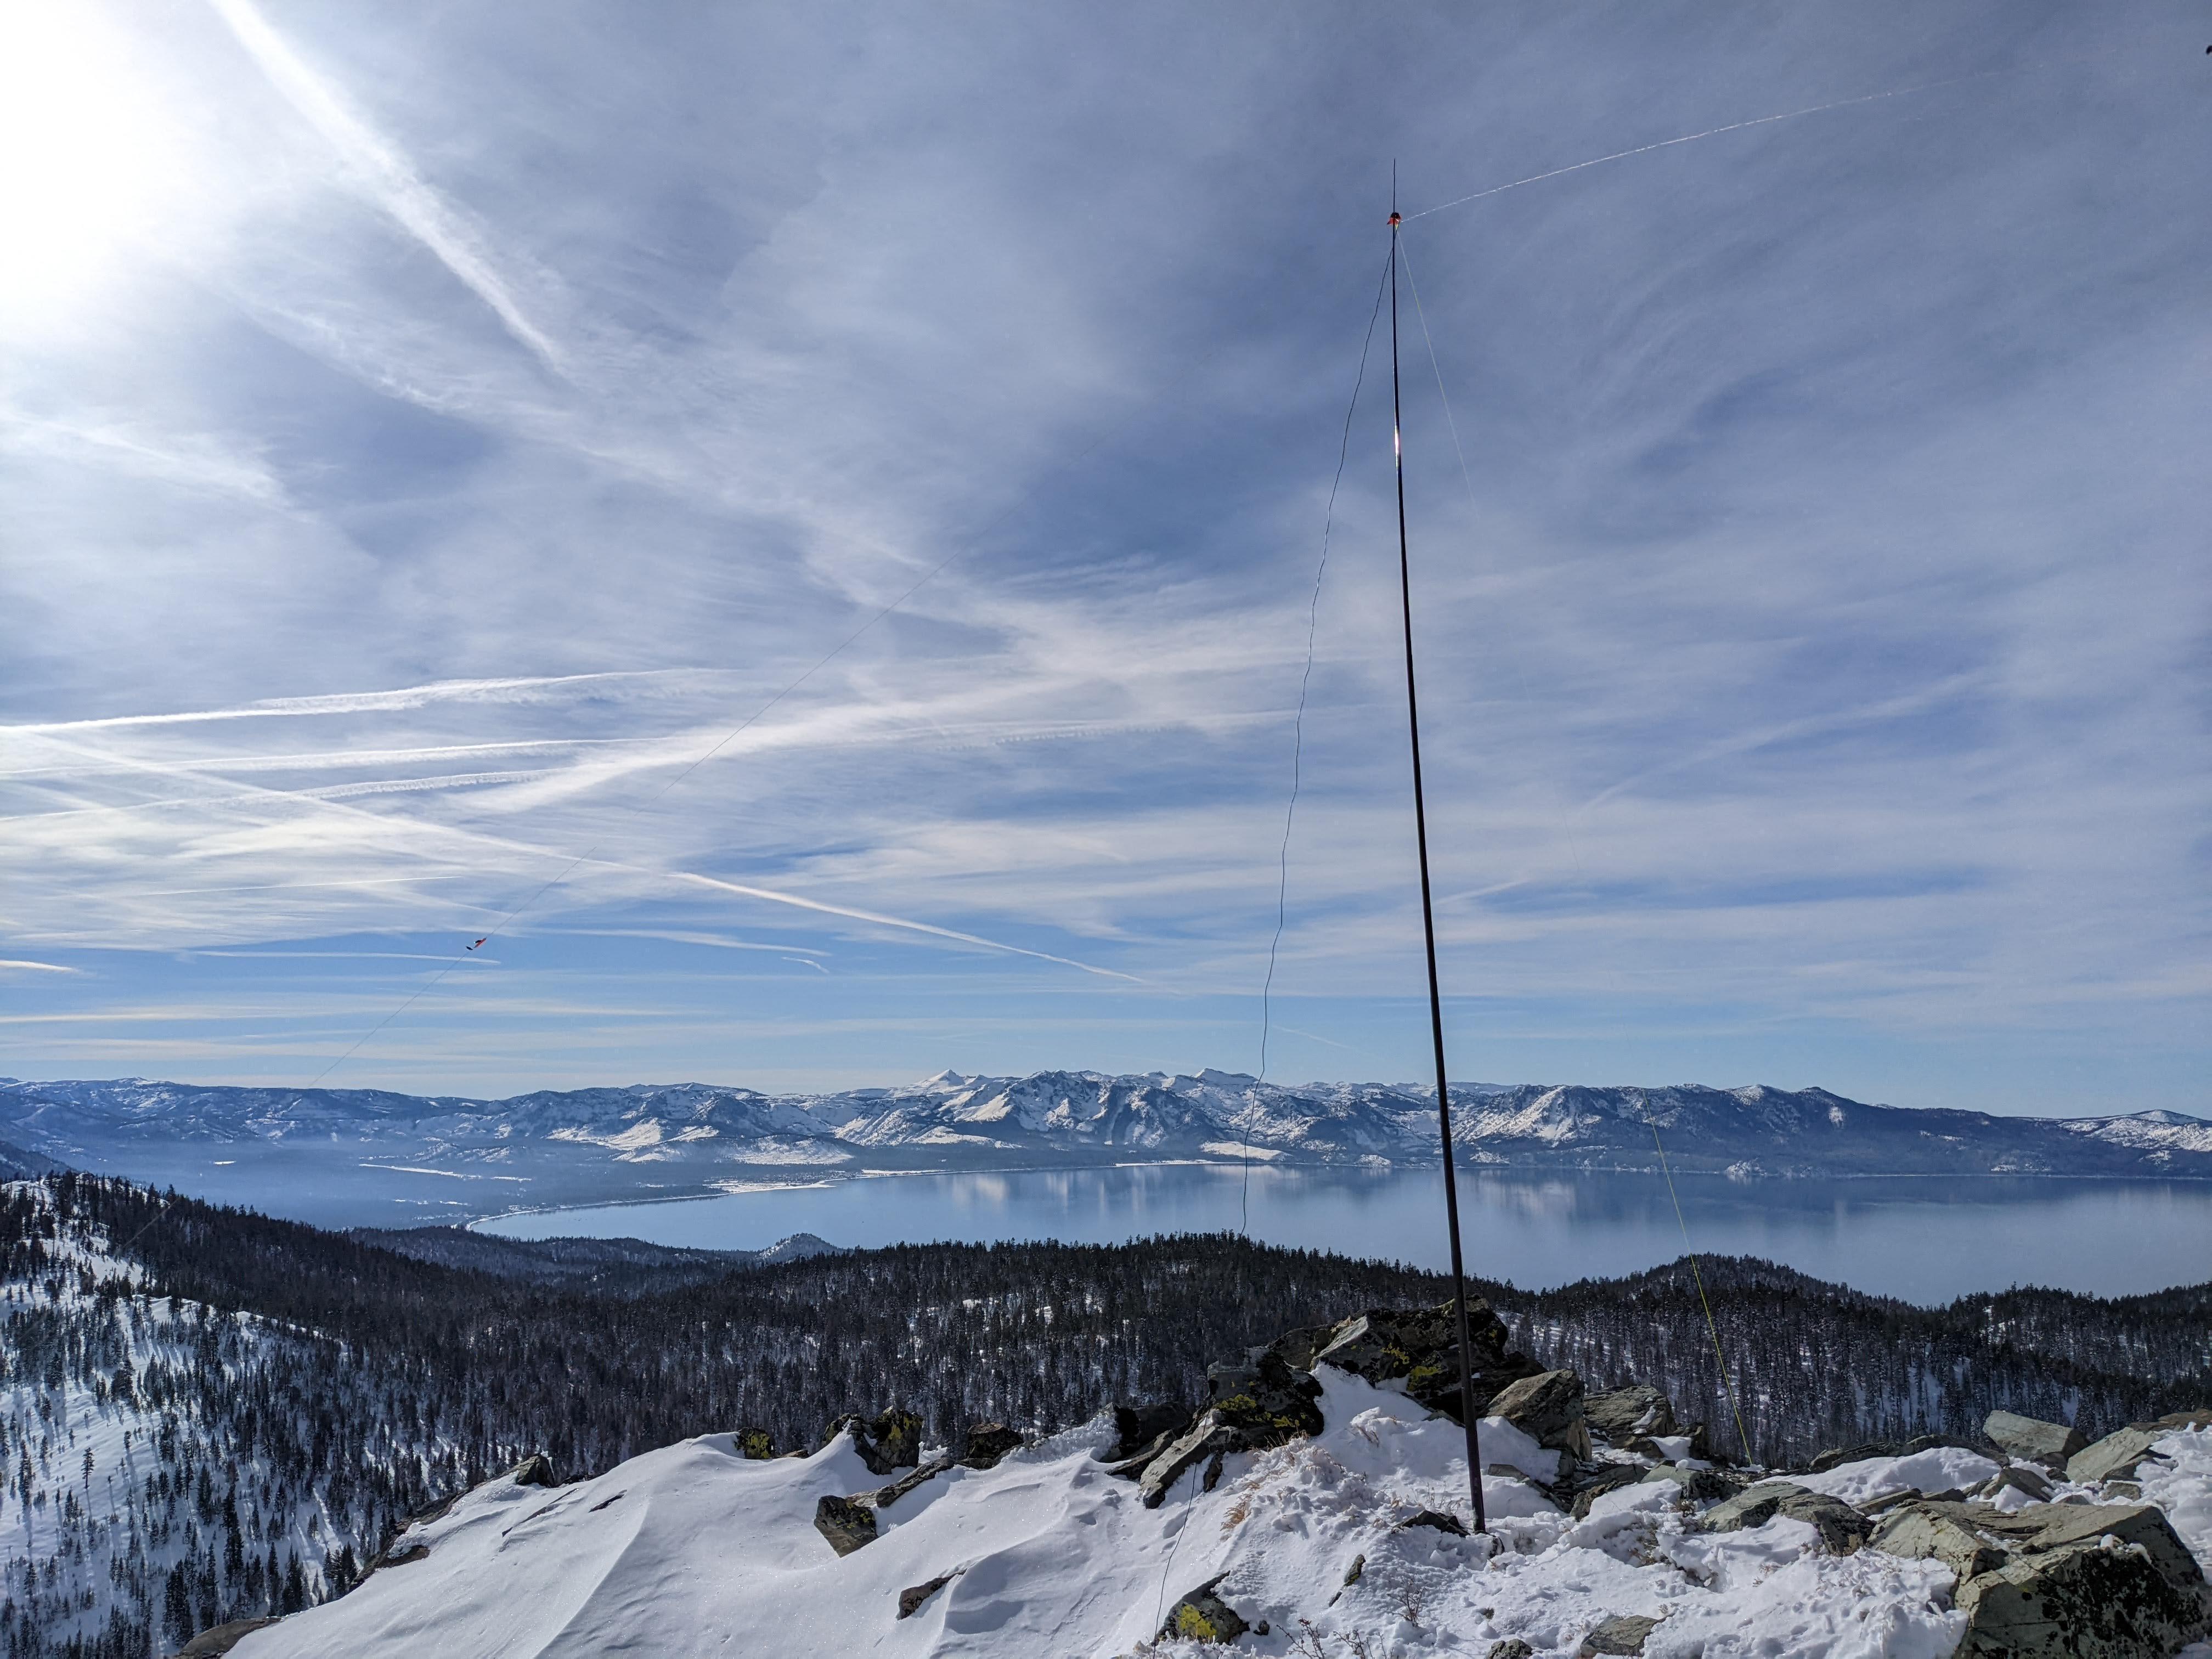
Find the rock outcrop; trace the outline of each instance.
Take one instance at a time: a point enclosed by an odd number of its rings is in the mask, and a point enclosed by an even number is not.
[[[962,1467],[987,1471],[1023,1444],[1023,1436],[1002,1423],[994,1421],[975,1425],[967,1431],[957,1462]]]
[[[1298,1351],[1309,1351],[1311,1365],[1326,1363],[1377,1383],[1402,1380],[1407,1394],[1420,1403],[1458,1420],[1461,1414],[1461,1375],[1455,1304],[1447,1303],[1433,1308],[1412,1310],[1371,1310],[1334,1326],[1322,1340],[1310,1332],[1295,1333],[1275,1350],[1288,1360]],[[1474,1395],[1478,1402],[1487,1401],[1510,1384],[1540,1371],[1534,1361],[1510,1348],[1510,1333],[1489,1305],[1479,1298],[1469,1303],[1469,1352]]]
[[[872,1474],[890,1477],[899,1469],[915,1468],[919,1464],[923,1425],[919,1416],[910,1411],[891,1407],[872,1419],[849,1413],[833,1420],[823,1433],[817,1449],[830,1444],[842,1433],[850,1431],[857,1454]]]
[[[1695,1522],[1696,1530],[1710,1532],[1759,1527],[1780,1516],[1811,1523],[1826,1550],[1838,1555],[1853,1553],[1866,1542],[1874,1525],[1862,1512],[1839,1498],[1814,1492],[1788,1480],[1772,1480],[1753,1485],[1715,1505]]]
[[[1577,1650],[1577,1659],[1597,1659],[1601,1656],[1636,1656],[1644,1653],[1645,1642],[1662,1620],[1646,1615],[1615,1615],[1602,1621],[1588,1633]]]
[[[878,1522],[874,1507],[866,1501],[826,1494],[818,1500],[813,1524],[839,1557],[848,1555],[874,1541],[878,1535]]]
[[[2087,1438],[2078,1428],[2036,1419],[2005,1411],[1995,1411],[1985,1419],[1984,1432],[1990,1441],[2010,1458],[2063,1469],[2070,1459],[2087,1444]]]
[[[1510,1384],[1490,1401],[1484,1415],[1503,1419],[1547,1448],[1558,1449],[1584,1463],[1593,1461],[1594,1455],[1585,1419],[1585,1395],[1581,1378],[1570,1370],[1540,1372]]]
[[[1671,1401],[1657,1389],[1644,1384],[1632,1384],[1615,1389],[1585,1393],[1583,1414],[1589,1434],[1619,1449],[1637,1439],[1674,1435],[1679,1431]]]
[[[2142,1462],[2153,1455],[2153,1443],[2169,1430],[2157,1425],[2142,1425],[2122,1429],[2073,1454],[2064,1465],[2068,1480],[2084,1484],[2108,1480],[2133,1478]]]
[[[1205,1642],[1218,1644],[1229,1644],[1252,1628],[1248,1622],[1215,1593],[1221,1579],[1216,1578],[1187,1594],[1170,1609],[1158,1633],[1158,1639]]]
[[[2206,1632],[2209,1594],[2200,1567],[2159,1510],[2148,1505],[2036,1504],[2008,1513],[1960,1503],[1920,1503],[1904,1506],[1882,1519],[1871,1545],[1889,1553],[1939,1559],[1960,1575],[1954,1603],[1969,1620],[1959,1659],[2161,1659]]]

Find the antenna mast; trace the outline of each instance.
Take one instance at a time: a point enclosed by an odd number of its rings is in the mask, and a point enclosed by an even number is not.
[[[1463,1264],[1434,926],[1420,752],[1407,531],[1399,357],[1398,295],[1399,240],[1402,219],[1396,207],[1394,164],[1391,216],[1390,297],[1394,444],[1408,719],[1428,985],[1461,1373],[1461,1401],[1475,1532],[1487,1532],[1472,1366],[1471,1331]]]

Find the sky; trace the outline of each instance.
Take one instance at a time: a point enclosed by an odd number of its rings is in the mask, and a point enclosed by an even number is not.
[[[1819,1085],[1858,1098],[2023,1113],[2207,1109],[2212,643],[2203,495],[2212,229],[2201,161],[2212,70],[2196,7],[1854,4],[640,6],[3,1],[0,32],[0,1073],[467,1092],[690,1079],[791,1090],[1060,1066],[1419,1080],[1430,1066],[1396,592],[1385,222],[1396,173],[1407,522],[1451,1074],[1489,1081]]]

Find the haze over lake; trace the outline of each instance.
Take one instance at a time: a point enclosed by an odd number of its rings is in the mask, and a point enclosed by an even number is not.
[[[697,1249],[757,1249],[801,1231],[854,1248],[936,1240],[1112,1242],[1161,1232],[1237,1230],[1247,1207],[1250,1234],[1267,1242],[1447,1267],[1440,1172],[1433,1168],[1370,1172],[1252,1169],[1249,1186],[1235,1167],[1180,1164],[1084,1170],[881,1176],[673,1201],[509,1215],[480,1224],[481,1230],[514,1237],[629,1237]],[[1691,1243],[1702,1255],[1758,1255],[1861,1289],[1930,1305],[1977,1291],[2033,1283],[2100,1295],[2132,1294],[2212,1277],[2212,1183],[2033,1178],[1740,1181],[1686,1176],[1676,1180]],[[1643,1174],[1582,1173],[1536,1178],[1462,1174],[1463,1226],[1469,1271],[1531,1288],[1624,1274],[1682,1255],[1685,1238],[1662,1181]]]

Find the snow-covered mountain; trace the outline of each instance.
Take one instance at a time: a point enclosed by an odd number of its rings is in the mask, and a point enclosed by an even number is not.
[[[1212,1069],[1192,1075],[1056,1071],[1016,1078],[945,1073],[902,1087],[791,1096],[695,1083],[538,1092],[499,1101],[352,1090],[216,1087],[142,1080],[0,1082],[0,1135],[31,1157],[150,1179],[172,1179],[171,1169],[284,1171],[283,1179],[334,1182],[339,1170],[451,1177],[449,1208],[499,1209],[518,1198],[562,1204],[884,1170],[1009,1168],[1197,1159],[1320,1166],[1418,1164],[1437,1160],[1433,1091],[1416,1085],[1270,1083]],[[1456,1085],[1455,1139],[1470,1163],[1530,1170],[1655,1169],[1661,1146],[1677,1170],[1747,1176],[1966,1175],[2212,1176],[2212,1122],[2168,1111],[2057,1120],[1865,1104],[1819,1089]]]

